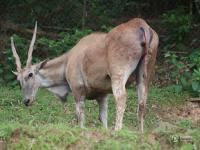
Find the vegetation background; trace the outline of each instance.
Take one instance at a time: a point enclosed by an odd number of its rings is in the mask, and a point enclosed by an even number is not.
[[[132,149],[132,147],[137,147],[137,149],[182,149],[187,150],[200,148],[199,136],[200,130],[200,121],[195,119],[194,115],[200,118],[199,107],[194,107],[185,103],[190,97],[200,97],[200,0],[95,0],[7,0],[1,0],[0,3],[0,140],[0,148],[13,149],[55,149],[59,147],[61,149],[86,149],[81,144],[87,144],[89,149]],[[150,115],[146,124],[147,134],[142,145],[140,145],[141,138],[137,132],[131,132],[130,130],[138,131],[131,127],[132,123],[137,127],[135,111],[130,106],[136,108],[136,102],[129,102],[125,118],[125,123],[126,129],[119,133],[115,134],[97,129],[97,131],[93,129],[81,130],[77,127],[73,128],[75,121],[73,121],[74,108],[73,99],[69,103],[69,107],[73,109],[67,111],[67,114],[61,109],[62,105],[56,102],[52,102],[53,96],[45,91],[39,97],[40,101],[31,109],[27,109],[23,107],[21,102],[22,96],[16,78],[11,72],[16,69],[14,60],[10,46],[10,37],[13,36],[17,50],[23,64],[25,64],[27,57],[27,51],[31,39],[35,21],[38,21],[38,30],[33,59],[34,62],[38,62],[46,58],[53,58],[69,50],[75,45],[80,38],[92,32],[98,31],[107,32],[116,26],[135,17],[140,17],[145,19],[159,35],[160,42],[157,60],[156,71],[153,84],[153,88],[150,95],[149,111]],[[89,112],[88,126],[99,126],[98,122],[93,122],[92,117],[97,116],[97,110],[91,109],[97,107],[95,102],[88,104],[87,109]],[[110,127],[114,121],[114,103],[110,101]],[[192,137],[192,141],[186,142],[181,142],[181,135]],[[130,98],[136,99],[136,94],[130,94]],[[155,133],[151,132],[154,128],[160,130]],[[65,122],[70,122],[66,127]],[[65,139],[62,135],[68,135]],[[75,148],[74,144],[80,146]],[[48,102],[43,99],[50,99]]]

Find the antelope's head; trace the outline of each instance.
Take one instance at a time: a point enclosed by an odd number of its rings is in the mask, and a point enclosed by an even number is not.
[[[37,27],[37,23],[36,21],[32,39],[28,52],[28,58],[26,63],[26,67],[22,69],[21,66],[21,62],[19,57],[16,51],[15,45],[14,44],[13,37],[11,37],[11,46],[13,54],[14,55],[17,69],[17,72],[13,72],[17,77],[17,79],[20,83],[24,96],[24,104],[27,106],[31,105],[35,99],[35,97],[39,87],[40,87],[40,80],[38,76],[37,75],[40,69],[45,65],[46,61],[44,61],[38,64],[34,65],[32,65],[32,54],[36,37]]]

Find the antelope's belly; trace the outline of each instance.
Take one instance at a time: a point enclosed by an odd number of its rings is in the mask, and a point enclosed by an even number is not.
[[[95,99],[99,97],[100,96],[105,95],[112,92],[111,83],[110,78],[107,76],[106,76],[102,78],[95,78],[91,79],[90,77],[90,80],[88,82],[88,86],[86,88],[86,95],[87,99]]]

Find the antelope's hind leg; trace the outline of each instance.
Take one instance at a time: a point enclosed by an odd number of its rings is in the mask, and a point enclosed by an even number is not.
[[[116,104],[116,117],[115,130],[119,130],[122,128],[123,118],[124,113],[126,105],[127,98],[127,94],[125,86],[127,81],[129,77],[136,68],[138,64],[139,60],[138,59],[132,60],[126,60],[124,57],[122,63],[119,58],[119,60],[118,63],[113,66],[111,64],[110,67],[111,74],[112,88],[113,94],[115,98]]]
[[[148,90],[146,78],[144,75],[144,64],[141,64],[141,65],[138,69],[136,83],[137,81],[137,85],[138,101],[138,108],[137,112],[138,118],[140,121],[140,127],[142,134],[144,131],[144,120],[146,109],[147,94]]]
[[[122,127],[123,121],[123,117],[126,105],[127,95],[125,87],[125,85],[122,79],[114,79],[116,78],[112,79],[112,86],[113,94],[115,98],[116,104],[116,115],[115,128],[114,128],[116,131],[121,129]]]
[[[123,117],[126,105],[127,98],[127,94],[125,86],[127,81],[133,70],[135,70],[137,63],[136,61],[134,65],[129,65],[123,66],[119,69],[115,68],[115,70],[112,70],[112,74],[111,78],[112,84],[112,88],[113,94],[115,98],[116,104],[116,115],[115,130],[120,130],[122,127],[123,121]],[[133,66],[135,67],[130,67]]]
[[[138,99],[138,112],[137,110],[138,116],[139,121],[140,119],[140,126],[142,134],[144,131],[144,120],[146,112],[146,103],[148,95],[148,91],[149,89],[150,83],[154,74],[154,67],[156,59],[156,50],[154,50],[152,55],[155,57],[149,56],[145,56],[148,58],[146,59],[142,59],[139,64],[137,69],[136,78],[137,87]]]

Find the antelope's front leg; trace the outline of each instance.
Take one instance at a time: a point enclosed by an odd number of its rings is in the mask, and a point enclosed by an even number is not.
[[[126,105],[127,95],[125,88],[125,84],[122,84],[124,83],[118,80],[114,80],[113,82],[112,80],[112,88],[113,92],[116,102],[116,118],[115,127],[115,131],[120,130],[122,127],[123,121],[123,117]]]
[[[84,126],[85,120],[84,107],[85,107],[84,104],[85,98],[82,96],[78,98],[76,98],[76,110],[77,120],[80,125],[81,128],[85,127]]]

